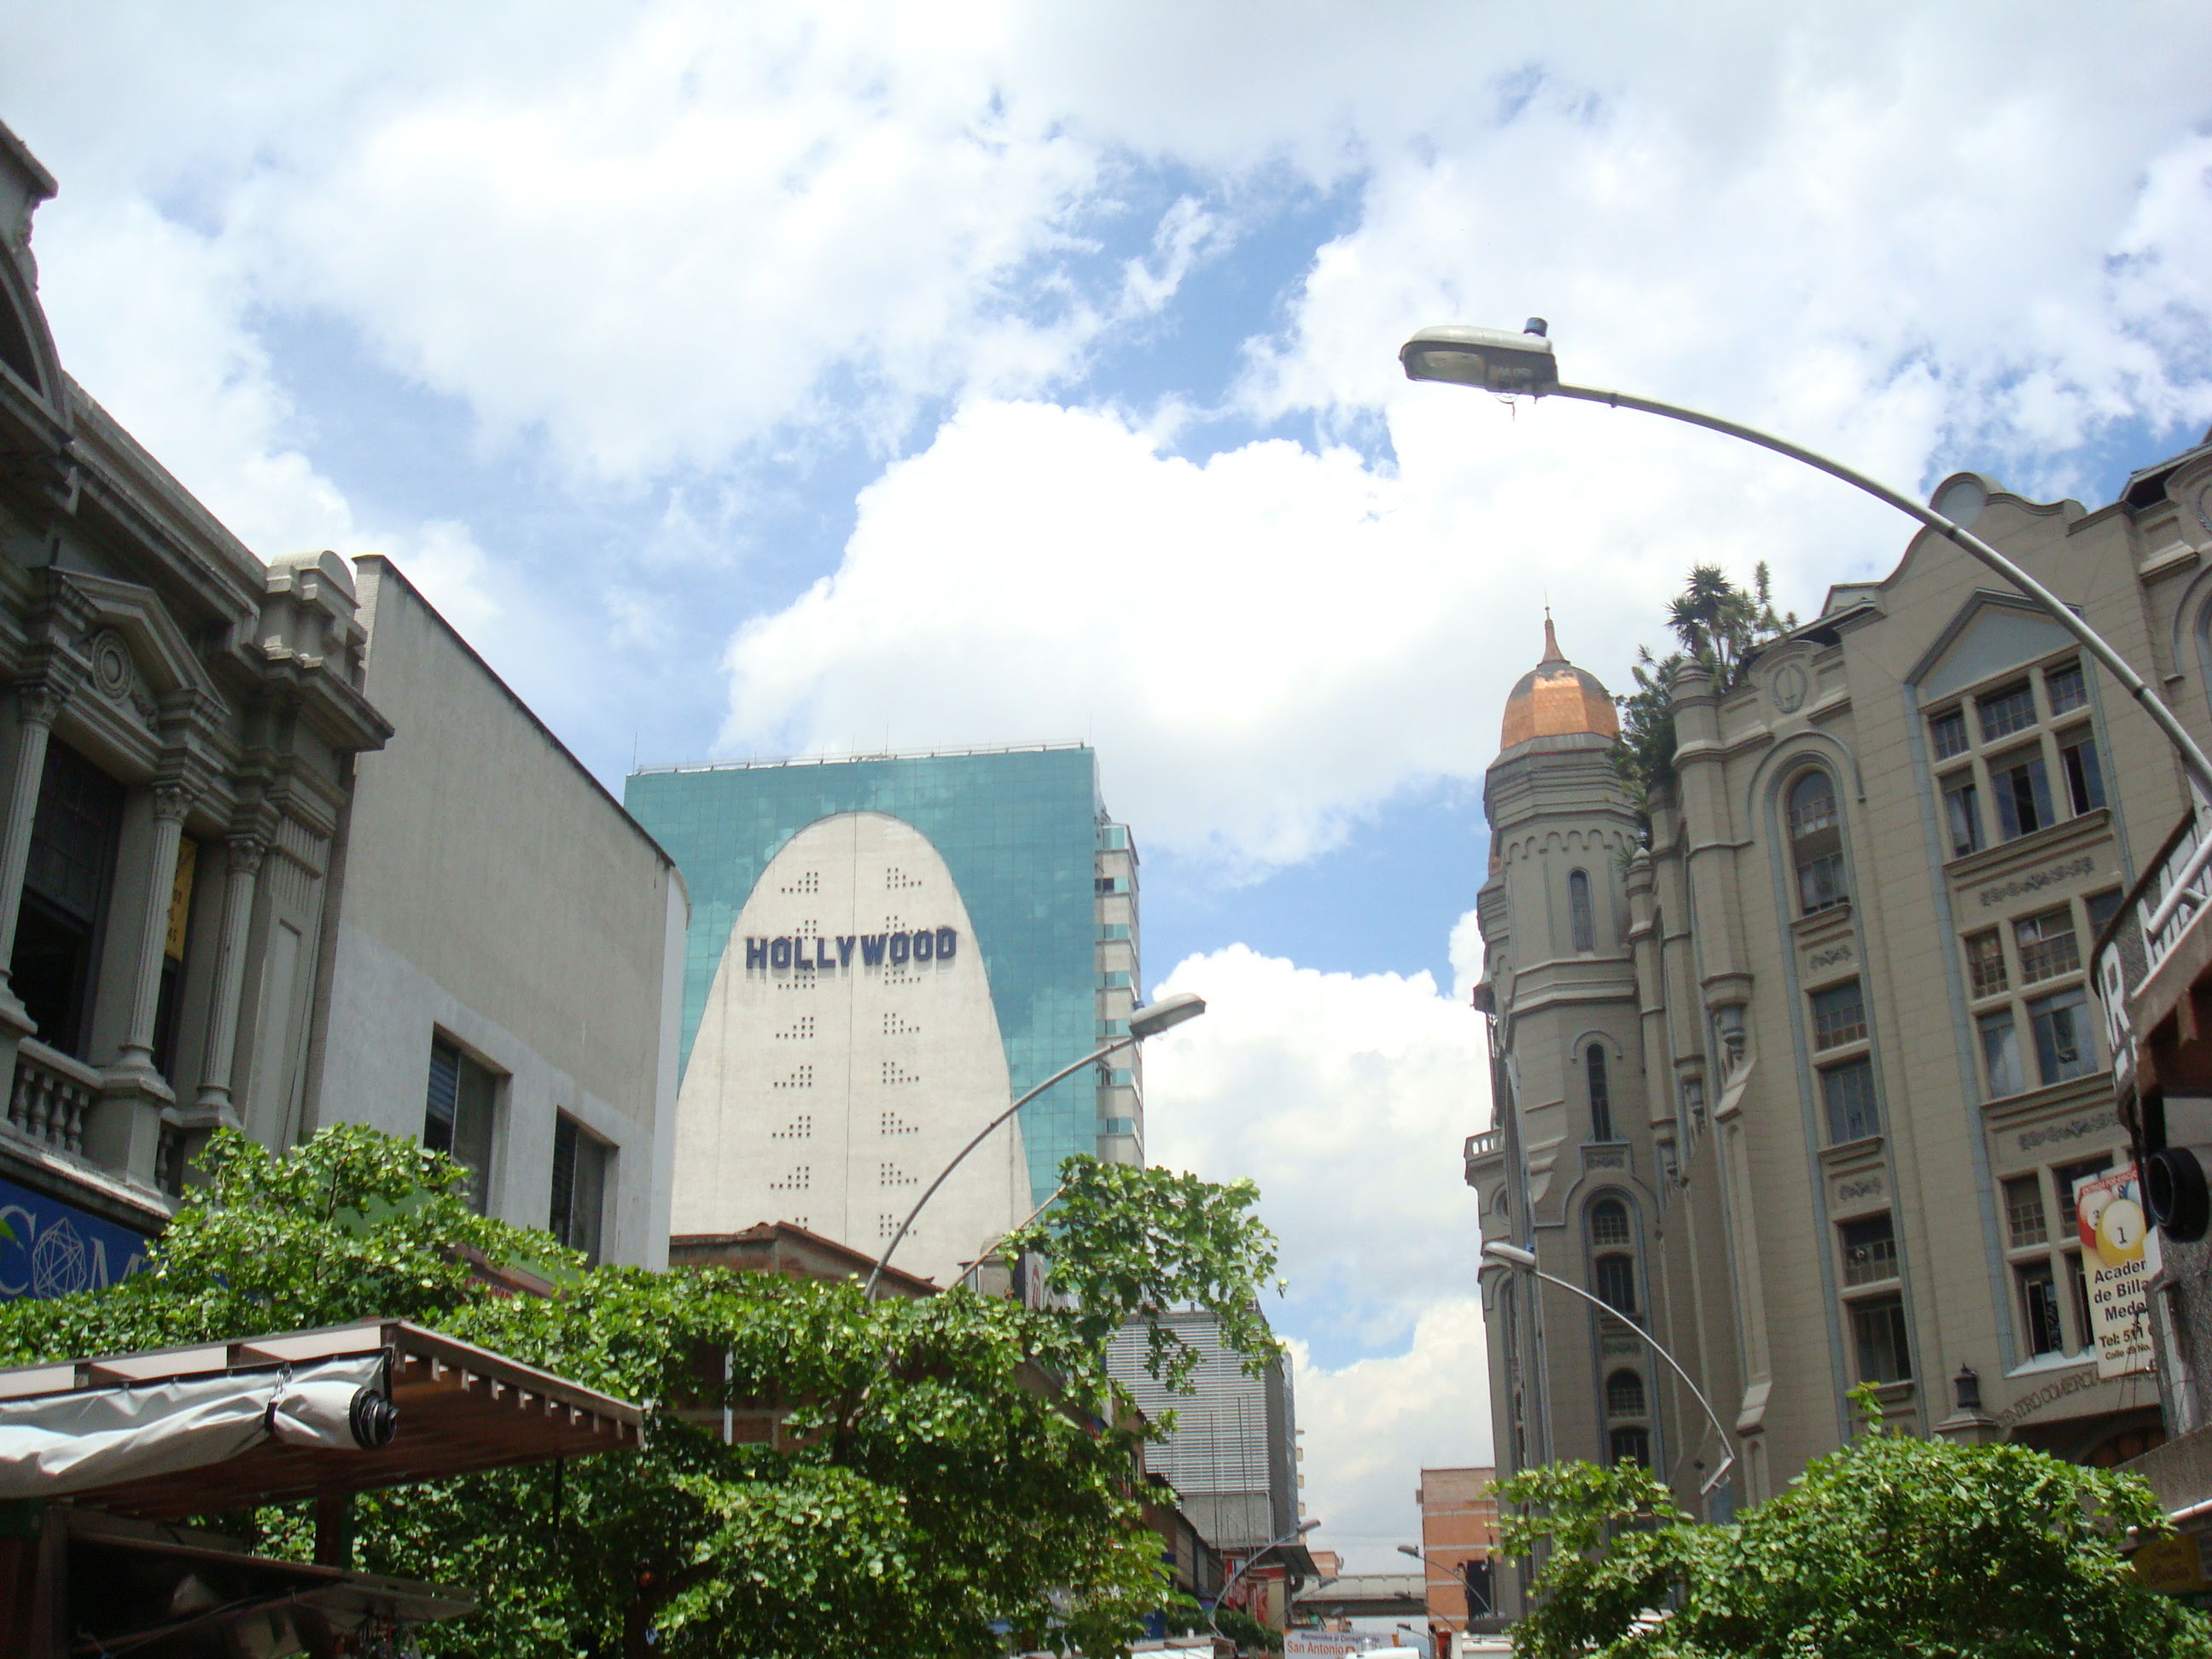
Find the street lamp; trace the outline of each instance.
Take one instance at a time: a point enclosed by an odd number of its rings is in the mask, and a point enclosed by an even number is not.
[[[1262,1545],[1243,1562],[1228,1577],[1216,1594],[1209,1615],[1209,1628],[1216,1637],[1222,1636],[1217,1623],[1219,1610],[1229,1591],[1238,1579],[1271,1550],[1302,1536],[1318,1528],[1322,1522],[1318,1518],[1303,1521],[1294,1528]]]
[[[1010,1106],[988,1123],[956,1154],[925,1189],[877,1260],[863,1293],[872,1301],[883,1270],[927,1202],[957,1168],[989,1135],[1032,1099],[1071,1074],[1117,1050],[1157,1035],[1206,1012],[1205,1000],[1194,994],[1182,992],[1135,1011],[1129,1018],[1129,1032],[1056,1072],[1014,1100]]]
[[[2119,682],[2171,742],[2192,782],[2212,799],[2212,762],[2172,712],[2110,644],[2047,588],[2000,551],[1940,513],[1833,459],[1761,431],[1684,407],[1620,392],[1562,383],[1544,319],[1530,318],[1520,334],[1485,327],[1451,325],[1423,329],[1408,340],[1398,355],[1408,379],[1471,386],[1507,395],[1555,396],[1654,414],[1729,435],[1784,455],[1855,486],[1942,533],[2033,600]]]
[[[1700,1496],[1709,1494],[1725,1477],[1737,1459],[1727,1431],[1712,1405],[1674,1357],[1655,1337],[1632,1321],[1624,1321],[1668,1364],[1704,1408],[1720,1440],[1725,1455],[1721,1463],[1699,1488]],[[1607,1315],[1620,1318],[1620,1311],[1572,1283],[1542,1271],[1534,1252],[1499,1241],[1485,1243],[1480,1254],[1486,1259],[1523,1272],[1577,1296]]]

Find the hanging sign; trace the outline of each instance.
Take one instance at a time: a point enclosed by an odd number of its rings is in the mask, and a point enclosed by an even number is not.
[[[2132,1163],[2118,1170],[2077,1181],[2073,1194],[2087,1288],[2092,1340],[2095,1342],[2099,1376],[2112,1377],[2154,1370],[2147,1286],[2160,1267],[2157,1241],[2144,1211],[2138,1169]]]

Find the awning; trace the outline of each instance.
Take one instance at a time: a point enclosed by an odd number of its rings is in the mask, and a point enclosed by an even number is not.
[[[165,1522],[233,1508],[347,1493],[637,1445],[642,1417],[639,1407],[474,1346],[398,1320],[0,1371],[0,1497],[62,1496],[118,1514]],[[386,1375],[396,1421],[385,1444],[362,1444],[351,1414],[364,1377]],[[74,1422],[108,1437],[81,1457],[56,1442]]]

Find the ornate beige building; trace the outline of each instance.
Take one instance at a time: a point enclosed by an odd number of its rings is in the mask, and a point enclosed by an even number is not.
[[[1511,1242],[1616,1310],[1607,1314],[1495,1262],[1482,1270],[1499,1474],[1561,1457],[1648,1460],[1692,1510],[1718,1516],[1769,1496],[1854,1428],[1848,1390],[1870,1382],[1889,1420],[1917,1433],[2022,1441],[2080,1461],[2118,1462],[2160,1437],[2157,1379],[2100,1376],[2091,1333],[2073,1184],[2130,1158],[2086,975],[2091,942],[2184,812],[2180,775],[2150,722],[2084,664],[2066,633],[1933,532],[1921,533],[1886,580],[1832,588],[1819,617],[1759,653],[1734,690],[1692,675],[1675,686],[1676,781],[1655,800],[1648,848],[1607,759],[1615,717],[1601,687],[1557,649],[1514,690],[1487,787],[1492,869],[1479,900],[1487,966],[1476,1000],[1492,1021],[1495,1125],[1465,1149],[1486,1238]],[[2139,471],[2112,504],[2036,503],[1962,474],[1936,492],[1940,509],[2004,549],[2086,616],[2208,737],[2212,522],[2193,493],[2212,470],[2211,447]],[[1701,1409],[1650,1352],[1647,1331],[1679,1357],[1717,1407],[1741,1461],[1710,1494],[1724,1449]]]
[[[451,1148],[474,1169],[480,1206],[622,1260],[665,1261],[684,892],[668,858],[388,562],[319,551],[264,559],[228,532],[62,370],[40,304],[29,241],[33,210],[57,186],[12,132],[0,126],[0,1072],[10,1083],[0,1139],[0,1295],[53,1294],[112,1281],[167,1221],[198,1146],[222,1125],[282,1149],[331,1121],[368,1121]]]

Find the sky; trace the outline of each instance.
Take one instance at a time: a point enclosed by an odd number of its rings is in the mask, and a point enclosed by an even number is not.
[[[1773,428],[1912,490],[1972,468],[2033,498],[2106,501],[2129,471],[2195,443],[2212,416],[2212,9],[2186,3],[1506,4],[1474,0],[882,3],[132,4],[0,0],[0,114],[61,180],[33,244],[64,366],[252,548],[393,557],[610,787],[638,762],[1087,739],[1141,852],[1146,973],[1213,1006],[1149,1054],[1149,1150],[1158,1162],[1261,1180],[1291,1290],[1270,1311],[1293,1348],[1314,1542],[1380,1569],[1414,1532],[1418,1469],[1489,1457],[1473,1215],[1459,1142],[1488,1122],[1471,909],[1486,860],[1480,787],[1507,690],[1537,658],[1547,601],[1568,654],[1617,688],[1692,561],[1771,564],[1783,604],[1809,615],[1829,584],[1884,574],[1907,528],[1882,508],[1769,454],[1626,412],[1406,383],[1395,351],[1421,325],[1547,317],[1567,378],[1692,404]]]

